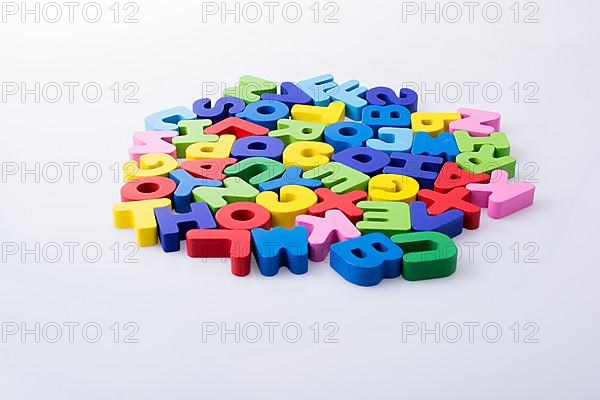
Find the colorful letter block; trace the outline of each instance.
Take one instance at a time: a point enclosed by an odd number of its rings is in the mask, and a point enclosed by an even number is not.
[[[218,210],[215,215],[216,220],[219,228],[235,230],[250,230],[256,228],[261,228],[268,229],[270,225],[270,214],[268,210],[258,204],[250,202],[238,202],[236,203],[228,204]]]
[[[458,130],[467,131],[472,136],[488,136],[493,133],[500,130],[500,124],[501,116],[499,113],[476,109],[462,107],[458,109],[458,113],[461,115],[462,119],[452,121],[449,126],[450,132],[453,132]]]
[[[378,130],[377,139],[368,139],[366,142],[366,146],[389,154],[393,152],[410,152],[413,142],[413,131],[409,128],[397,128],[383,127]]]
[[[322,136],[326,125],[322,123],[302,121],[290,119],[282,119],[277,122],[277,130],[273,130],[269,132],[269,136],[280,139],[286,146],[294,142],[301,141],[321,141]]]
[[[129,181],[123,185],[120,192],[121,196],[121,202],[157,199],[162,198],[172,198],[172,195],[176,188],[176,184],[170,179],[160,176],[150,176]]]
[[[356,190],[366,190],[369,180],[369,176],[361,172],[340,163],[334,162],[330,162],[307,171],[303,175],[304,178],[313,179],[320,179],[324,186],[330,189],[335,193],[340,194]]]
[[[418,194],[418,200],[425,202],[427,206],[427,212],[431,215],[436,216],[453,209],[462,211],[464,215],[464,228],[469,229],[476,229],[479,227],[481,208],[477,205],[466,200],[470,194],[469,190],[463,187],[458,187],[446,193],[441,193],[426,189],[420,190]]]
[[[165,110],[149,115],[145,120],[145,131],[155,131],[178,130],[178,122],[182,120],[192,120],[197,118],[196,114],[187,108],[180,106]]]
[[[274,137],[264,136],[256,136],[254,137],[246,137],[236,140],[233,145],[231,152],[231,156],[237,158],[238,160],[253,157],[264,157],[280,161],[285,147],[284,143],[280,140]]]
[[[367,147],[351,147],[333,155],[332,160],[338,162],[354,169],[370,176],[371,176],[381,173],[385,167],[389,164],[390,158],[386,153]]]
[[[185,170],[195,177],[199,178],[223,181],[226,177],[223,173],[224,169],[229,166],[234,164],[238,161],[233,158],[217,158],[215,159],[193,160],[188,160],[184,161],[180,164],[180,168]]]
[[[186,149],[186,160],[193,160],[217,158],[228,158],[235,139],[235,135],[223,135],[215,142],[200,142],[189,145]]]
[[[410,203],[411,222],[413,231],[434,231],[443,233],[450,237],[454,237],[462,233],[464,213],[459,210],[449,210],[436,215],[429,215],[427,211],[427,207],[425,203],[421,201],[414,201]]]
[[[305,179],[301,176],[303,172],[302,168],[295,166],[287,167],[282,176],[276,179],[270,180],[259,184],[259,191],[271,191],[278,192],[282,186],[291,185],[303,186],[313,190],[322,187],[322,181],[315,179]]]
[[[316,262],[323,261],[329,252],[330,248],[333,243],[339,242],[358,237],[362,234],[340,210],[327,210],[324,218],[308,215],[298,215],[296,218],[296,225],[305,227],[308,231],[309,259]]]
[[[123,202],[116,204],[112,207],[114,226],[117,228],[134,228],[136,239],[138,246],[154,246],[157,242],[157,225],[154,213],[154,209],[162,207],[170,207],[171,201],[165,197],[158,199]]]
[[[423,131],[429,133],[432,137],[437,137],[440,133],[449,131],[449,124],[453,121],[459,120],[462,116],[457,113],[431,112],[416,112],[411,114],[411,120],[412,130],[415,132]]]
[[[185,158],[187,147],[198,142],[215,142],[219,139],[218,135],[211,135],[205,134],[204,129],[212,124],[209,119],[199,119],[197,120],[183,120],[178,123],[179,131],[179,136],[174,137],[172,140],[173,145],[175,145],[177,153],[177,158]]]
[[[313,191],[305,187],[293,185],[289,185],[281,187],[279,195],[274,192],[267,191],[259,193],[256,197],[256,203],[264,207],[271,213],[271,220],[272,226],[281,226],[286,228],[290,228],[294,226],[296,216],[306,213],[309,207],[317,202],[317,196]]]
[[[361,201],[356,205],[364,211],[363,220],[355,224],[362,234],[366,234],[380,232],[390,237],[395,234],[411,231],[411,217],[409,204],[402,202],[368,201]]]
[[[227,204],[242,201],[253,202],[258,194],[258,190],[248,183],[237,177],[230,177],[223,180],[224,187],[196,187],[192,192],[195,201],[199,203],[203,201],[207,203],[213,213]]]
[[[420,187],[425,188],[432,188],[435,180],[444,163],[444,159],[440,157],[402,153],[397,152],[390,155],[390,164],[383,169],[384,174],[393,174],[413,177],[418,182]]]
[[[346,116],[351,119],[357,121],[361,119],[363,108],[368,104],[365,98],[366,93],[368,89],[360,85],[359,81],[355,80],[351,80],[325,91],[330,94],[332,101],[339,101],[345,103]]]
[[[360,237],[334,244],[331,247],[330,263],[333,269],[349,282],[362,286],[370,286],[377,285],[384,278],[390,279],[400,276],[402,268],[402,259],[403,253],[402,249],[392,242],[390,238],[381,233],[372,233]]]
[[[206,134],[213,135],[232,135],[237,139],[250,136],[264,136],[268,134],[269,129],[260,125],[254,123],[237,117],[229,117],[211,126],[207,127],[204,131]]]
[[[446,162],[443,166],[434,183],[434,191],[442,193],[446,193],[457,187],[464,187],[471,183],[488,183],[491,177],[486,173],[475,174],[470,173],[459,168],[456,163],[450,162]]]
[[[392,105],[392,104],[404,106],[412,113],[417,112],[418,100],[418,95],[414,90],[407,88],[400,89],[398,97],[391,88],[381,86],[369,89],[366,94],[366,99],[369,104],[374,105]]]
[[[233,96],[242,99],[247,104],[249,104],[260,100],[260,96],[265,93],[276,93],[277,89],[277,83],[270,81],[255,76],[245,75],[240,78],[238,84],[232,87],[225,88],[223,92],[223,96]]]
[[[372,201],[399,201],[409,203],[415,200],[419,189],[419,183],[413,178],[408,176],[392,174],[381,174],[375,176],[369,181],[368,188],[368,199]]]
[[[320,188],[314,191],[317,196],[318,196],[319,202],[308,209],[308,215],[323,217],[326,211],[335,209],[340,211],[354,224],[362,218],[363,212],[360,208],[355,205],[358,202],[367,198],[367,194],[365,191],[357,190],[342,194],[337,194],[326,188]]]
[[[218,187],[222,186],[222,182],[217,180],[213,180],[198,178],[193,176],[183,169],[177,169],[170,172],[169,176],[177,185],[173,198],[174,209],[179,213],[186,213],[190,211],[190,204],[193,201],[192,192],[196,187]]]
[[[141,155],[153,153],[162,153],[167,154],[175,158],[177,157],[175,145],[171,144],[171,140],[179,134],[175,131],[149,131],[147,132],[135,132],[133,138],[133,145],[129,150],[129,155],[130,159],[138,162]]]
[[[281,102],[272,100],[260,100],[255,102],[248,104],[242,112],[236,114],[236,117],[243,119],[271,130],[276,129],[278,119],[288,118],[289,114],[289,110],[288,106]]]
[[[123,169],[124,179],[126,182],[135,179],[154,176],[167,176],[167,174],[178,167],[177,160],[168,154],[158,153],[153,153],[149,154],[140,155],[139,166],[136,161],[130,161],[123,164]]]
[[[533,204],[535,189],[535,185],[525,182],[508,184],[508,172],[501,170],[494,170],[491,175],[490,183],[482,184],[468,184],[467,189],[471,192],[470,201],[475,204],[481,207],[487,207],[489,217],[498,219],[504,217],[529,206]]]
[[[211,100],[207,98],[200,99],[195,101],[192,106],[193,112],[197,115],[198,119],[207,119],[215,123],[216,123],[243,111],[246,105],[244,101],[238,97],[226,96],[217,100],[212,108],[211,105]]]
[[[281,102],[285,104],[290,108],[295,104],[299,104],[312,105],[313,101],[311,97],[299,88],[298,86],[291,82],[282,82],[280,86],[281,94],[269,93],[265,93],[261,95],[261,100],[273,100]]]
[[[460,153],[477,151],[484,145],[491,145],[495,148],[494,153],[494,157],[501,157],[510,155],[510,145],[507,136],[501,132],[495,132],[487,136],[476,137],[478,136],[471,136],[467,131],[456,130],[458,131],[454,131],[454,136]]]
[[[487,144],[481,146],[478,151],[461,153],[456,158],[456,164],[462,169],[473,174],[490,173],[496,169],[501,169],[507,171],[509,179],[513,177],[515,171],[516,159],[510,156],[494,157],[495,150],[494,146]]]
[[[298,104],[293,106],[291,110],[292,119],[304,121],[320,123],[326,125],[330,125],[344,120],[345,103],[335,101],[324,107],[318,106],[302,105]]]
[[[409,128],[411,125],[411,113],[407,108],[399,105],[388,105],[384,106],[370,105],[363,108],[362,123],[370,126],[375,131],[383,127],[388,127]]]
[[[454,135],[446,132],[434,137],[425,132],[416,132],[414,138],[411,153],[417,155],[426,155],[442,157],[445,161],[454,161],[456,156],[460,153]]]
[[[299,141],[293,143],[286,147],[283,153],[283,162],[286,167],[293,166],[297,166],[301,168],[305,171],[328,163],[330,160],[334,152],[334,148],[330,145],[326,143],[309,141]]]
[[[226,168],[224,172],[227,176],[240,178],[249,183],[254,187],[258,187],[259,184],[281,176],[284,172],[285,168],[283,164],[277,161],[268,158],[260,157],[253,157],[242,160],[237,163]]]
[[[239,276],[247,276],[250,272],[250,260],[251,238],[250,231],[246,230],[210,229],[192,229],[186,233],[186,244],[188,257],[201,258],[229,257],[231,260],[231,270],[234,275]]]
[[[281,266],[287,266],[291,273],[298,275],[308,272],[308,250],[307,231],[305,227],[296,226],[291,229],[286,229],[281,227],[277,227],[270,230],[258,228],[252,230],[252,248],[261,274],[265,276],[273,276],[277,274]]]
[[[217,227],[215,221],[206,203],[201,202],[191,204],[191,208],[185,213],[173,213],[170,207],[165,207],[155,208],[154,212],[158,227],[158,234],[163,251],[168,252],[180,251],[180,241],[185,239],[186,233],[192,229],[209,229]]]
[[[331,98],[327,91],[336,87],[338,85],[334,81],[333,75],[329,74],[326,74],[311,78],[298,82],[298,87],[309,96],[310,96],[315,106],[326,106],[330,104]]]
[[[347,122],[337,122],[326,127],[324,132],[325,140],[328,143],[334,148],[335,152],[339,152],[352,147],[362,147],[367,140],[373,137],[373,130],[367,125],[357,122],[345,121]]]
[[[405,280],[412,281],[416,281],[446,277],[452,275],[456,270],[458,250],[453,241],[447,236],[442,233],[436,232],[412,232],[392,236],[391,240],[404,251],[403,260],[402,275]]]

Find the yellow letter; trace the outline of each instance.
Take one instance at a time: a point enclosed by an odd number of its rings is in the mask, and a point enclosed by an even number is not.
[[[295,216],[307,213],[308,208],[317,202],[317,196],[313,191],[305,187],[296,185],[285,185],[280,190],[279,200],[276,192],[268,191],[260,192],[256,198],[256,203],[266,208],[271,214],[271,226],[282,226],[286,228],[292,228],[295,224]]]
[[[151,246],[157,244],[157,225],[154,213],[155,208],[171,206],[171,200],[164,198],[158,199],[135,201],[117,203],[113,207],[113,218],[115,227],[120,228],[134,228],[138,246]]]
[[[402,175],[390,174],[382,174],[374,176],[370,179],[368,187],[369,200],[374,201],[402,201],[406,203],[409,203],[415,200],[419,188],[419,184],[414,178]]]

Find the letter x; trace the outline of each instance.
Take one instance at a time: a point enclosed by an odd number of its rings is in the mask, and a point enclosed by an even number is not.
[[[452,209],[463,211],[464,215],[464,228],[469,229],[476,229],[479,227],[481,208],[476,205],[471,203],[466,200],[470,195],[470,191],[463,187],[459,187],[453,189],[447,193],[441,193],[427,189],[423,189],[418,192],[418,200],[425,202],[427,206],[427,212],[431,215],[435,216]]]
[[[349,220],[355,223],[361,220],[363,211],[354,204],[367,198],[367,193],[363,191],[357,190],[342,194],[337,194],[326,188],[320,188],[314,191],[319,198],[319,202],[308,209],[308,214],[315,216],[324,217],[325,212],[333,209],[337,209],[343,212]]]

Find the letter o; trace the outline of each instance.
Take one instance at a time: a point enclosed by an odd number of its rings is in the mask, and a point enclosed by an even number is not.
[[[163,198],[171,198],[176,188],[176,185],[174,181],[168,178],[160,176],[154,176],[150,177],[145,177],[132,180],[123,185],[120,192],[122,201],[125,202],[130,201],[147,200]]]
[[[235,202],[227,205],[218,210],[215,216],[216,222],[220,228],[238,230],[248,230],[256,228],[260,228],[269,229],[271,215],[269,211],[261,205],[250,202]]]

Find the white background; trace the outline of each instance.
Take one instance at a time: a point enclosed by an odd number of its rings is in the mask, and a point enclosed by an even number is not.
[[[115,24],[109,2],[100,2],[104,14],[98,23],[85,22],[78,7],[71,24],[65,14],[58,23],[4,14],[0,28],[0,78],[4,89],[21,85],[78,82],[72,103],[65,88],[61,99],[52,104],[53,94],[3,95],[0,110],[3,141],[0,150],[3,169],[0,216],[2,246],[19,245],[16,255],[4,253],[0,274],[0,320],[3,328],[33,329],[40,322],[39,344],[34,334],[5,336],[0,343],[0,399],[224,398],[537,398],[596,398],[598,389],[598,295],[596,186],[599,7],[594,1],[520,3],[517,23],[512,0],[482,11],[487,2],[479,3],[469,23],[468,7],[458,2],[462,16],[456,23],[456,9],[438,4],[439,15],[406,15],[407,2],[338,0],[335,24],[322,21],[334,9],[322,2],[317,23],[310,2],[300,2],[301,20],[293,24],[294,8],[282,15],[283,3],[276,7],[271,23],[265,5],[261,21],[251,23],[255,10],[238,5],[241,14],[237,23],[234,15],[203,15],[203,2],[138,2],[137,23],[123,24],[124,10]],[[191,260],[183,252],[164,254],[159,247],[138,249],[134,263],[125,262],[123,246],[135,240],[133,231],[112,228],[111,206],[119,200],[120,183],[115,181],[111,165],[125,161],[133,132],[142,129],[147,114],[204,97],[211,85],[232,85],[242,74],[252,74],[280,82],[301,80],[323,73],[333,73],[338,83],[355,78],[368,87],[384,85],[399,89],[404,81],[420,85],[420,110],[453,111],[463,105],[499,111],[522,177],[538,180],[535,206],[500,221],[482,216],[481,227],[456,238],[462,254],[456,274],[446,279],[418,282],[387,280],[375,287],[361,288],[346,282],[325,263],[310,265],[309,274],[294,276],[284,269],[274,278],[261,277],[255,265],[247,278],[231,276],[228,262]],[[203,327],[212,322],[248,328],[237,344],[234,335],[202,337]],[[81,94],[81,87],[90,81],[102,87],[102,97],[95,103]],[[99,262],[85,261],[80,249],[89,242],[103,250]],[[439,344],[434,334],[402,336],[410,326],[434,330],[438,322]],[[294,329],[284,336],[281,327],[288,322],[303,329],[301,339],[293,344]],[[127,81],[137,86],[136,103],[123,102]],[[123,343],[127,321],[138,327],[134,343]],[[81,331],[87,322],[103,329],[97,343],[88,343],[95,330]],[[98,163],[102,176],[93,184],[94,167],[83,177],[81,166]],[[324,343],[327,322],[339,328],[332,343]],[[264,327],[259,342],[250,344],[253,322]],[[64,250],[58,262],[51,262],[53,242]],[[64,162],[79,162],[71,183]],[[268,337],[267,322],[279,323],[271,344]],[[66,323],[80,323],[70,344]],[[484,325],[502,328],[502,335],[494,344],[495,329],[481,332]],[[79,243],[71,261],[64,242]],[[62,337],[54,344],[53,323],[62,326]],[[122,96],[115,101],[111,85],[118,81]],[[122,249],[115,262],[110,248],[115,242]],[[53,184],[55,162],[60,166],[61,178]],[[456,324],[462,327],[462,337],[453,344]],[[496,9],[503,10],[499,22],[490,23]],[[110,327],[120,323],[118,344]],[[314,343],[314,323],[320,323],[318,343]],[[467,323],[478,323],[470,341]],[[27,254],[36,244],[48,251]],[[522,20],[535,10],[534,24]],[[23,168],[36,169],[40,172],[21,175]],[[17,175],[5,174],[16,165]],[[520,334],[515,343],[515,322]]]

